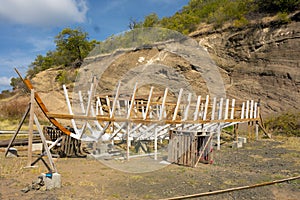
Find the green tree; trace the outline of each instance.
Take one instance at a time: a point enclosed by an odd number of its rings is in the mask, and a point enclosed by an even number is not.
[[[75,62],[81,63],[83,60],[97,43],[95,40],[94,40],[90,42],[88,40],[88,33],[81,30],[81,28],[72,29],[70,28],[65,28],[55,37],[56,49],[56,56],[59,57],[60,64],[64,64],[65,66],[69,66]]]
[[[257,0],[255,1],[261,11],[273,13],[280,12],[288,12],[293,11],[299,8],[300,6],[300,0]]]
[[[23,84],[20,78],[16,78],[14,77],[12,78],[11,79],[10,86],[12,86],[13,90],[15,90],[19,88],[22,88]]]
[[[159,20],[159,18],[156,13],[153,13],[149,14],[149,15],[145,17],[143,24],[143,27],[153,27],[158,24]]]

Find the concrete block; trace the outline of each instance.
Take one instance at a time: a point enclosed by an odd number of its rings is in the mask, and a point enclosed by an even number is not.
[[[244,144],[247,143],[247,138],[243,137],[238,137],[238,142],[240,142]]]
[[[32,146],[32,151],[42,151],[43,147],[43,143],[33,143]]]
[[[42,174],[43,180],[46,187],[46,190],[50,190],[56,188],[61,188],[61,175],[57,173],[52,173],[52,175],[48,173],[47,174],[43,173]]]
[[[18,157],[18,153],[16,148],[10,147],[7,154],[7,157]]]
[[[232,148],[242,148],[243,144],[243,143],[238,141],[234,141],[232,144]]]

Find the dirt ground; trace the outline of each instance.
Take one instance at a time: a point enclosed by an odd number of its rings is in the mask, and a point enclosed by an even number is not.
[[[4,158],[4,149],[1,149],[0,156],[0,199],[46,199],[50,200],[59,199],[161,199],[165,198],[199,193],[255,184],[265,182],[287,178],[300,175],[300,138],[290,138],[263,139],[249,142],[241,148],[237,149],[230,148],[228,144],[223,144],[220,151],[214,150],[213,154],[214,160],[213,164],[200,164],[195,168],[186,167],[173,164],[167,166],[159,170],[146,173],[125,173],[108,167],[95,159],[81,158],[59,158],[56,163],[58,170],[62,177],[62,188],[46,191],[43,187],[39,190],[31,190],[26,193],[20,191],[27,186],[42,173],[47,172],[42,163],[38,163],[39,167],[33,168],[24,168],[27,162],[26,151],[19,151],[20,155],[25,155],[17,158]],[[269,199],[299,199],[300,193],[300,179],[292,181],[250,189],[203,197],[198,199]]]

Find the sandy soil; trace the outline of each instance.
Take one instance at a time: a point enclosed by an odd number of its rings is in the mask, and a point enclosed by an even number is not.
[[[249,185],[291,177],[300,175],[300,138],[277,138],[274,140],[262,140],[249,142],[243,148],[237,149],[233,149],[224,144],[220,151],[214,151],[214,164],[200,164],[195,168],[193,168],[172,164],[154,172],[142,173],[126,173],[109,168],[97,160],[84,158],[59,158],[56,162],[58,170],[62,177],[62,188],[46,191],[43,187],[39,190],[31,190],[26,193],[21,192],[22,189],[31,184],[42,172],[47,172],[42,163],[38,163],[39,167],[35,168],[23,168],[27,163],[26,151],[19,151],[19,155],[25,155],[17,158],[4,158],[3,148],[0,154],[0,183],[0,199],[94,199],[159,199],[218,190],[241,186]],[[293,181],[262,187],[203,197],[200,199],[269,199],[299,199],[300,193],[300,179]]]

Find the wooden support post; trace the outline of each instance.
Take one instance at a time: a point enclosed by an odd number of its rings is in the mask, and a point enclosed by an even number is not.
[[[31,166],[32,160],[32,147],[33,135],[33,131],[34,115],[34,101],[35,103],[34,94],[34,89],[31,89],[30,107],[30,111],[29,124],[28,143],[28,155],[27,166]]]
[[[221,135],[221,132],[220,123],[217,128],[217,150],[220,150],[220,143],[221,143],[220,139]]]
[[[249,142],[251,139],[251,133],[250,122],[247,122],[247,126],[248,138]]]
[[[130,131],[130,123],[128,120],[127,127],[127,139],[126,137],[127,141],[126,158],[128,162],[129,161],[130,151],[130,144],[131,146],[130,141],[130,137],[129,139],[130,133],[129,135]]]
[[[220,124],[219,122],[217,129],[217,150],[220,150],[220,145],[221,129]],[[223,102],[223,98],[221,98],[219,104],[218,119],[219,120],[223,119],[222,118]]]
[[[238,126],[239,124],[238,123],[234,125],[234,130],[235,140],[238,141]]]
[[[41,127],[39,123],[38,119],[34,113],[33,115],[34,121],[37,127],[38,131],[40,135],[41,140],[43,144],[44,148],[46,152],[46,154],[49,160],[50,168],[51,166],[51,171],[57,172],[57,170],[54,164],[54,162],[50,151],[48,146],[46,142],[46,140]]]
[[[154,132],[155,130],[154,139],[154,160],[157,160],[157,138],[158,140],[157,135],[157,133],[158,131],[156,126],[155,128]]]
[[[257,120],[255,123],[255,137],[257,141],[258,139],[259,125]]]

